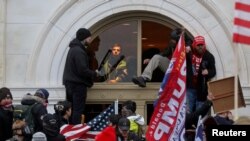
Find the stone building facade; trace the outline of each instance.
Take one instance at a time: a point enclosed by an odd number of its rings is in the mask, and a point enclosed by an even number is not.
[[[61,81],[63,69],[69,42],[75,35],[77,29],[83,27],[89,28],[94,36],[100,34],[114,23],[116,23],[133,20],[144,20],[162,23],[171,29],[180,25],[186,28],[188,32],[194,36],[199,35],[205,36],[207,43],[207,48],[214,54],[216,61],[217,74],[215,79],[218,79],[234,75],[236,60],[238,63],[238,71],[246,103],[250,105],[250,96],[249,92],[250,86],[250,57],[250,47],[245,45],[232,44],[232,37],[234,1],[230,0],[220,1],[216,0],[0,0],[0,86],[6,86],[12,89],[16,104],[20,101],[22,95],[28,92],[33,92],[38,88],[45,87],[51,92],[50,104],[54,104],[56,101],[64,99],[65,95],[64,88]],[[138,112],[144,115],[148,114],[146,104],[152,102],[156,98],[160,83],[149,83],[144,90],[130,83],[120,83],[112,85],[105,83],[97,83],[89,90],[88,99],[88,103],[108,103],[116,99],[123,101],[129,99],[135,100],[138,105]],[[240,110],[240,114],[247,114],[250,109],[248,107]],[[141,50],[137,49],[137,56],[141,56]],[[137,70],[139,75],[142,68],[138,65]],[[138,57],[137,62],[139,65],[142,59]],[[238,55],[234,55],[237,49]]]

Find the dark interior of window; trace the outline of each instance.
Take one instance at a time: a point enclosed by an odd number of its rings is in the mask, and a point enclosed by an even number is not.
[[[153,104],[146,104],[147,113],[146,117],[147,115],[147,125],[149,125],[152,114],[153,114],[154,108]]]
[[[151,58],[154,56],[152,55],[158,54],[164,50],[167,46],[167,44],[170,38],[170,33],[172,30],[172,29],[168,27],[158,23],[149,21],[142,21],[142,63],[142,71],[144,70],[146,66],[143,62],[144,59]],[[163,72],[158,68],[154,71],[151,82],[161,82],[164,76],[164,72]]]

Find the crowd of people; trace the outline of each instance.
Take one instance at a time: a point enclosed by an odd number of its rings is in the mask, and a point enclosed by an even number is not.
[[[91,51],[90,46],[99,46],[100,39],[98,37],[95,42],[91,44],[91,34],[89,30],[81,27],[76,33],[76,37],[70,42],[63,75],[63,85],[65,86],[66,96],[64,101],[58,101],[54,106],[55,114],[48,113],[47,109],[49,94],[47,90],[43,88],[37,89],[34,94],[27,93],[21,100],[22,107],[17,106],[13,106],[12,101],[13,99],[11,91],[6,87],[0,88],[0,140],[8,140],[29,141],[38,137],[42,137],[49,141],[61,141],[66,140],[64,136],[60,134],[60,127],[66,124],[71,124],[73,125],[82,124],[82,116],[85,110],[85,105],[87,97],[87,89],[93,86],[95,80],[102,76],[101,70],[98,70],[98,67],[94,52],[98,47]],[[176,45],[181,35],[184,33],[185,39],[187,67],[187,94],[186,125],[185,123],[186,132],[185,136],[188,141],[194,140],[194,134],[192,134],[198,121],[199,116],[205,117],[208,116],[212,105],[213,95],[208,92],[207,84],[216,74],[215,61],[214,56],[207,50],[204,36],[197,36],[192,39],[180,27],[171,32],[171,38],[167,47],[162,53],[154,55],[151,59],[146,58],[143,62],[147,65],[141,76],[130,77],[133,83],[142,87],[146,87],[146,82],[151,80],[153,72],[158,66],[164,73],[167,69]],[[96,141],[125,141],[129,140],[138,141],[145,140],[146,126],[143,116],[136,113],[136,102],[131,100],[123,102],[121,112],[117,115],[112,115],[109,117],[110,125],[98,134],[95,138]],[[105,62],[103,70],[110,75],[105,79],[110,83],[115,83],[127,79],[131,69],[129,67],[132,61],[127,61],[121,58],[121,46],[118,44],[113,44],[111,57]],[[215,124],[228,125],[235,124],[230,111],[218,113],[215,116],[208,118],[207,123],[211,123],[211,118]],[[116,67],[112,68],[118,59],[119,61]],[[23,113],[19,111],[28,111]],[[242,118],[246,121],[247,118]]]
[[[46,141],[65,141],[66,139],[64,135],[60,134],[60,128],[66,124],[70,124],[77,125],[72,122],[75,119],[72,119],[72,103],[66,100],[62,101],[58,101],[54,106],[54,114],[48,113],[47,108],[49,93],[47,90],[42,88],[37,90],[33,95],[29,93],[24,95],[21,101],[21,105],[13,105],[12,102],[13,98],[10,89],[4,87],[0,89],[0,140],[19,141],[29,141],[38,139]],[[125,140],[129,140],[140,141],[145,138],[145,125],[144,118],[140,115],[136,113],[136,102],[129,100],[123,103],[121,113],[116,115],[114,114],[109,117],[110,124],[99,134],[95,138],[96,141]],[[83,122],[78,124],[84,124]],[[20,108],[22,105],[22,109]]]
[[[72,113],[72,103],[66,100],[58,101],[54,106],[54,113],[52,114],[47,112],[47,108],[49,93],[47,90],[42,88],[37,90],[33,95],[29,93],[23,96],[21,101],[21,105],[28,106],[31,108],[28,112],[19,113],[19,105],[13,105],[12,102],[13,98],[10,89],[4,87],[0,89],[0,140],[19,141],[29,141],[39,139],[43,139],[49,141],[62,141],[66,140],[65,136],[60,133],[60,128],[66,124],[73,124],[71,119]],[[127,100],[122,103],[122,106],[119,114],[114,114],[109,116],[109,125],[94,137],[96,141],[127,141],[125,140],[141,141],[145,141],[146,126],[143,115],[136,113],[136,102],[132,100]],[[217,113],[213,116],[208,114],[211,108],[214,97],[211,93],[209,93],[205,102],[203,102],[201,106],[194,111],[186,110],[186,117],[185,128],[186,130],[185,137],[187,141],[194,141],[195,133],[195,129],[200,115],[204,120],[205,127],[208,125],[235,125],[233,124],[243,125],[250,124],[250,117],[241,117],[234,122],[232,113],[228,111]],[[29,118],[28,113],[33,117]]]

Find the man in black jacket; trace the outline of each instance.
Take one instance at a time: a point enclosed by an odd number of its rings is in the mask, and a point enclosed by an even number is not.
[[[87,95],[87,89],[88,87],[92,87],[93,83],[93,81],[97,75],[98,73],[94,71],[89,68],[89,60],[87,52],[87,48],[89,45],[91,41],[91,35],[90,31],[84,28],[80,28],[76,33],[76,38],[71,41],[69,45],[69,49],[66,60],[65,65],[63,77],[63,84],[65,85],[66,91],[66,99],[72,103],[72,115],[70,123],[73,124],[80,124],[81,122],[81,116],[83,113],[85,108],[85,104]]]
[[[45,133],[47,140],[48,141],[64,141],[66,140],[64,136],[61,134],[60,133],[60,128],[59,124],[60,124],[58,120],[55,116],[56,115],[50,114],[46,114],[43,118],[43,133]]]

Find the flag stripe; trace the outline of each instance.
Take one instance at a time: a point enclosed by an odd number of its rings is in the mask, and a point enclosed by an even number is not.
[[[250,37],[250,28],[247,28],[240,26],[235,25],[233,31],[233,33],[242,35],[248,37]]]
[[[65,124],[65,125],[60,128],[60,132],[63,134],[66,134],[67,132],[74,131],[87,127],[87,126],[82,124],[74,125]]]
[[[248,0],[236,0],[234,1],[239,2],[245,4],[249,4],[250,6],[250,1]]]
[[[64,135],[66,139],[66,141],[69,141],[73,139],[78,139],[89,131],[91,127],[87,125],[80,124],[76,125],[71,125],[67,124],[63,126],[60,129],[60,134]]]
[[[248,0],[236,0],[235,7],[234,27],[233,30],[233,42],[246,44],[250,44],[250,1]]]
[[[248,28],[250,28],[250,21],[247,21],[243,19],[235,18],[234,23],[236,25]]]
[[[233,41],[236,42],[240,42],[246,44],[250,44],[250,37],[248,36],[246,36],[238,34],[235,33],[233,37]]]
[[[72,127],[73,131],[70,131],[64,134],[64,136],[68,136],[66,137],[71,136],[72,136],[76,134],[80,134],[78,133],[83,134],[81,133],[86,132],[91,128],[88,126],[84,126],[86,127],[83,127],[79,129],[80,128],[74,129]]]
[[[79,139],[79,137],[80,137],[87,133],[90,128],[89,127],[87,131],[82,130],[85,132],[80,132],[73,135],[67,138],[69,141],[71,141],[73,139]]]
[[[243,11],[250,12],[250,2],[246,3],[238,2],[236,2],[235,7],[235,9]]]
[[[250,13],[248,12],[237,10],[235,10],[235,18],[238,18],[246,21],[250,21]]]

